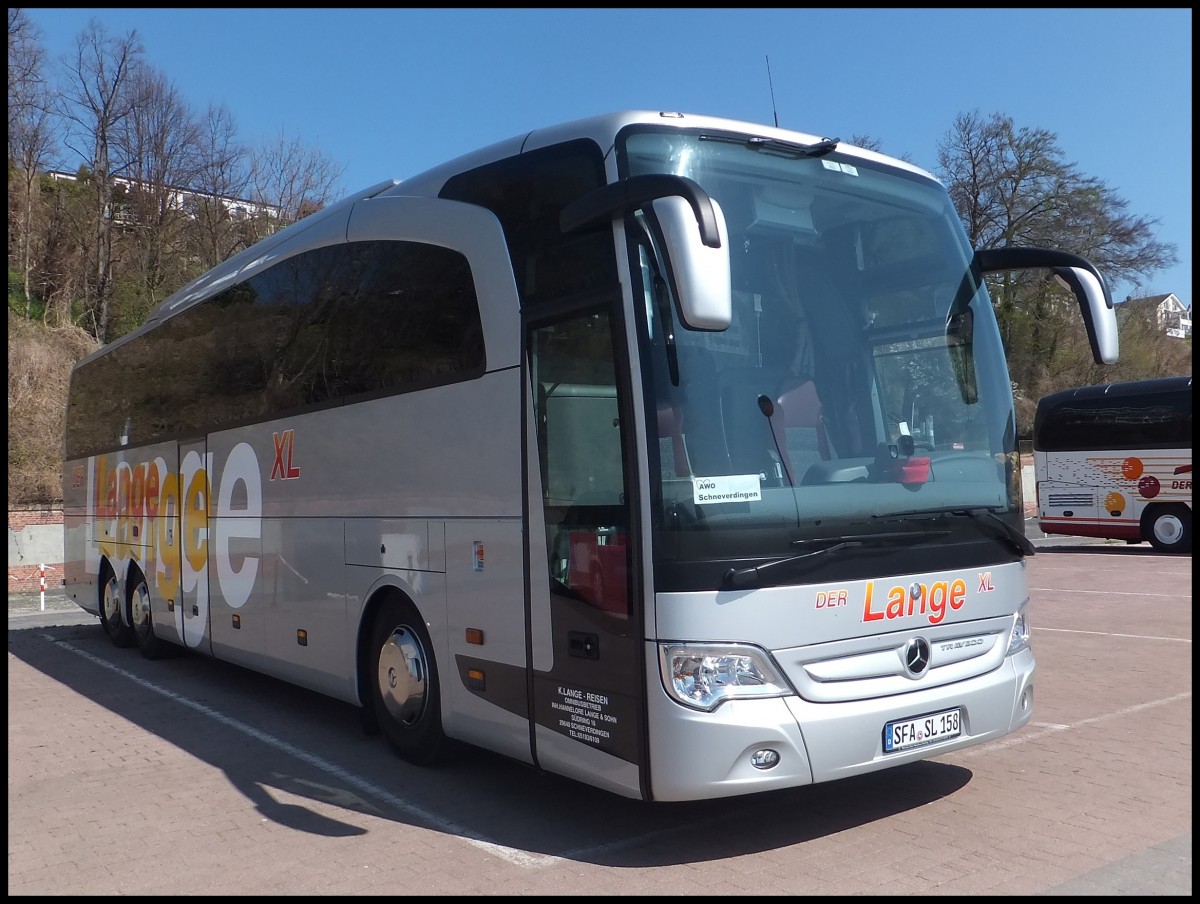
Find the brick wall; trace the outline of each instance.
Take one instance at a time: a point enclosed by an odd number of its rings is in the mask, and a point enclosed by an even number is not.
[[[46,589],[60,587],[62,578],[61,543],[37,544],[38,548],[56,548],[57,554],[53,555],[37,556],[38,561],[30,561],[26,555],[22,555],[25,545],[22,541],[34,534],[46,535],[56,529],[60,538],[63,524],[63,513],[61,508],[24,508],[8,510],[9,549],[8,586],[9,591],[40,591],[40,564],[46,565]],[[58,561],[42,561],[42,559],[58,559]]]
[[[21,510],[8,510],[8,526],[10,530],[18,531],[29,525],[62,525],[64,521],[62,508],[34,508]]]

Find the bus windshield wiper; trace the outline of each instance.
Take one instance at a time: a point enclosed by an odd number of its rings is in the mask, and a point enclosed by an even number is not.
[[[899,532],[847,535],[793,541],[793,546],[807,546],[819,544],[830,544],[814,551],[785,557],[756,566],[730,569],[723,575],[723,585],[730,590],[759,585],[761,579],[778,569],[804,561],[819,558],[825,555],[845,548],[896,543],[914,542],[931,538],[948,536],[950,532],[946,530],[920,530]]]
[[[1007,543],[1020,555],[1031,556],[1036,554],[1036,548],[1025,535],[999,516],[994,509],[986,507],[949,508],[918,510],[871,516],[878,519],[923,516],[934,517],[946,515],[969,518],[973,524],[986,527],[991,531],[993,536]]]
[[[742,145],[751,149],[795,159],[804,158],[817,158],[825,156],[835,150],[841,139],[825,139],[812,144],[800,144],[772,138],[753,137],[747,138],[734,136],[700,135],[700,141],[717,141]]]

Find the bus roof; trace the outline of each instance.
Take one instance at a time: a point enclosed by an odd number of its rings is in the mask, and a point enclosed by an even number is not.
[[[606,151],[610,150],[614,136],[624,128],[634,125],[667,125],[682,128],[744,133],[796,144],[814,144],[826,139],[822,136],[752,122],[668,111],[626,110],[587,117],[544,127],[495,143],[449,161],[399,182],[386,194],[435,196],[448,178],[461,172],[521,153],[579,138],[591,138]],[[906,161],[849,144],[839,139],[838,151],[867,160],[886,164],[935,180],[931,173]]]
[[[1106,397],[1117,397],[1175,392],[1190,391],[1192,379],[1191,375],[1179,375],[1144,380],[1116,382],[1076,387],[1048,394],[1039,400],[1039,407],[1054,407],[1068,401]]]

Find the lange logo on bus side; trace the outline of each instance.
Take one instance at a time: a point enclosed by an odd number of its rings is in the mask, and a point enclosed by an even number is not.
[[[249,598],[259,570],[259,556],[254,553],[260,539],[263,502],[260,463],[249,443],[239,443],[231,449],[218,474],[213,474],[213,455],[192,450],[182,456],[176,472],[162,456],[143,462],[112,461],[102,455],[93,459],[94,479],[89,498],[90,515],[97,525],[97,551],[112,558],[132,554],[139,556],[146,576],[164,598],[176,594],[181,581],[183,592],[195,593],[200,611],[207,607],[209,547],[213,544],[217,583],[228,605],[241,608]]]

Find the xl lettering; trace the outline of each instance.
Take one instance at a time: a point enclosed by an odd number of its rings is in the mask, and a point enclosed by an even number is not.
[[[295,443],[295,434],[293,429],[289,429],[282,432],[273,434],[273,440],[275,453],[273,466],[269,479],[273,481],[277,479],[294,479],[300,477],[300,468],[293,465],[293,458]]]

